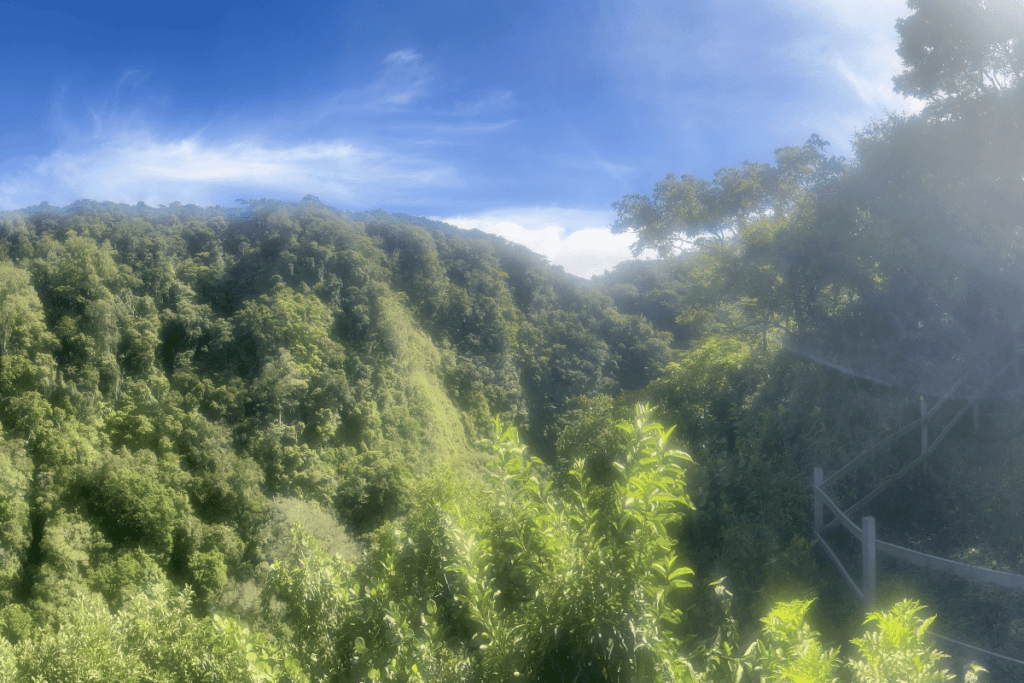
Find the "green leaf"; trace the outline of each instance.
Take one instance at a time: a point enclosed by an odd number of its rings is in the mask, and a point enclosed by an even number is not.
[[[691,568],[687,567],[681,567],[674,570],[668,577],[669,580],[673,580],[677,578],[694,574],[694,572]]]

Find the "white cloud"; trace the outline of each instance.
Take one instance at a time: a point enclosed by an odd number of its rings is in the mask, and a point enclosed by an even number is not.
[[[327,105],[320,117],[324,117],[352,111],[391,111],[402,110],[429,95],[429,88],[434,76],[434,70],[415,49],[403,49],[387,54],[381,62],[383,67],[374,80],[361,87],[351,87],[341,90]]]
[[[896,20],[910,14],[905,0],[845,0],[839,3],[825,0],[787,0],[796,17],[804,16],[812,18],[829,28],[828,34],[820,36],[820,40],[827,40],[831,46],[819,44],[805,53],[805,59],[816,61],[847,82],[859,96],[865,106],[880,113],[884,110],[918,112],[924,104],[916,99],[905,97],[894,92],[892,78],[903,70],[902,62],[896,52],[899,42]],[[806,39],[807,46],[818,42],[811,36]]]
[[[452,113],[457,116],[465,116],[470,117],[504,111],[515,104],[514,94],[507,90],[495,90],[482,95],[474,100],[458,102],[453,108]]]
[[[83,198],[130,202],[165,203],[177,201],[207,204],[223,202],[225,193],[236,192],[253,196],[271,196],[315,194],[327,201],[357,202],[368,205],[393,201],[413,189],[457,186],[461,183],[453,167],[424,158],[364,147],[341,139],[288,145],[273,145],[257,140],[207,141],[197,135],[177,140],[158,140],[146,131],[133,131],[86,143],[80,147],[58,149],[45,156],[7,160],[0,168],[0,208],[11,209],[44,201],[64,203]]]
[[[422,55],[412,49],[405,49],[388,54],[384,61],[386,68],[380,78],[371,85],[368,93],[384,104],[402,106],[408,105],[426,95],[430,79],[429,70],[423,64]]]
[[[475,214],[436,218],[463,229],[476,229],[508,239],[546,257],[551,264],[561,266],[569,273],[585,278],[600,274],[621,262],[632,259],[629,247],[636,240],[629,234],[612,235],[609,227],[614,220],[614,212],[605,210],[576,209],[557,207],[509,207]]]
[[[422,61],[422,55],[413,49],[403,49],[388,54],[383,61],[385,64],[400,65],[415,63]]]
[[[832,91],[841,92],[844,88],[860,106],[825,102],[805,113],[802,123],[833,143],[837,152],[848,155],[851,151],[849,142],[853,132],[873,119],[882,118],[889,112],[918,113],[923,108],[924,102],[898,94],[893,90],[893,77],[903,71],[902,61],[896,52],[899,40],[896,24],[897,19],[909,15],[905,0],[846,0],[839,2],[824,0],[785,0],[782,5],[796,21],[819,30],[808,30],[793,47],[794,55],[806,71],[821,73]]]

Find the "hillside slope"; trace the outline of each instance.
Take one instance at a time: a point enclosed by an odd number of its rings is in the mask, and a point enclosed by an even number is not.
[[[0,215],[0,452],[6,484],[0,495],[0,604],[32,605],[37,621],[52,618],[81,590],[99,593],[112,605],[149,577],[162,575],[193,586],[202,602],[246,583],[262,560],[273,559],[275,527],[314,519],[344,546],[342,527],[358,536],[401,514],[416,482],[441,468],[474,477],[485,459],[474,445],[497,413],[520,424],[535,451],[552,459],[564,415],[584,396],[643,388],[667,361],[672,336],[655,332],[643,318],[618,314],[611,300],[519,246],[424,219],[382,213],[346,214],[310,201],[290,205],[262,200],[234,210],[190,206],[146,207],[82,201],[63,209],[41,206]]]

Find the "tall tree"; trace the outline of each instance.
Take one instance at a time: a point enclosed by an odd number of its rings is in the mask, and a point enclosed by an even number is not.
[[[39,341],[50,337],[46,329],[42,306],[30,278],[30,273],[9,263],[0,263],[0,359],[17,350],[28,352],[33,349]]]
[[[939,118],[957,118],[972,110],[987,109],[1014,91],[1019,91],[1024,74],[1024,5],[1020,0],[909,0],[910,16],[896,21],[900,37],[898,52],[906,69],[893,80],[899,93],[928,101],[928,115]],[[1014,96],[1020,105],[1020,94]]]
[[[1019,301],[1024,288],[1024,250],[1020,217],[1024,210],[1024,5],[1020,0],[910,0],[911,15],[897,22],[904,71],[894,79],[896,91],[925,100],[927,106],[919,116],[894,116],[866,127],[854,141],[859,169],[841,195],[847,211],[845,222],[877,264],[886,297],[865,297],[861,304],[881,305],[878,318],[896,322],[894,333],[900,337],[914,336],[919,352],[927,345],[947,359],[970,347],[984,353],[990,345],[1005,343],[1008,332],[1024,327]]]
[[[647,249],[655,249],[663,257],[679,252],[710,236],[722,241],[749,220],[767,215],[779,216],[792,210],[803,197],[843,173],[845,165],[842,159],[825,154],[829,143],[813,134],[802,147],[783,147],[775,150],[775,165],[747,162],[740,168],[721,168],[711,181],[690,175],[670,174],[656,185],[651,195],[629,194],[613,204],[618,216],[611,232],[616,233],[633,232],[638,238],[631,248],[635,256]]]

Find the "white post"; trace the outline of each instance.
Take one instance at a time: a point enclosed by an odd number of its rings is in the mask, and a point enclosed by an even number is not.
[[[871,610],[875,609],[876,591],[876,537],[875,520],[872,516],[862,517],[863,551],[863,594],[866,607]]]
[[[823,503],[817,491],[814,491],[814,524],[813,529],[815,533],[820,533],[823,526]],[[814,467],[813,474],[813,482],[815,487],[820,487],[824,481],[823,468],[819,467]]]

